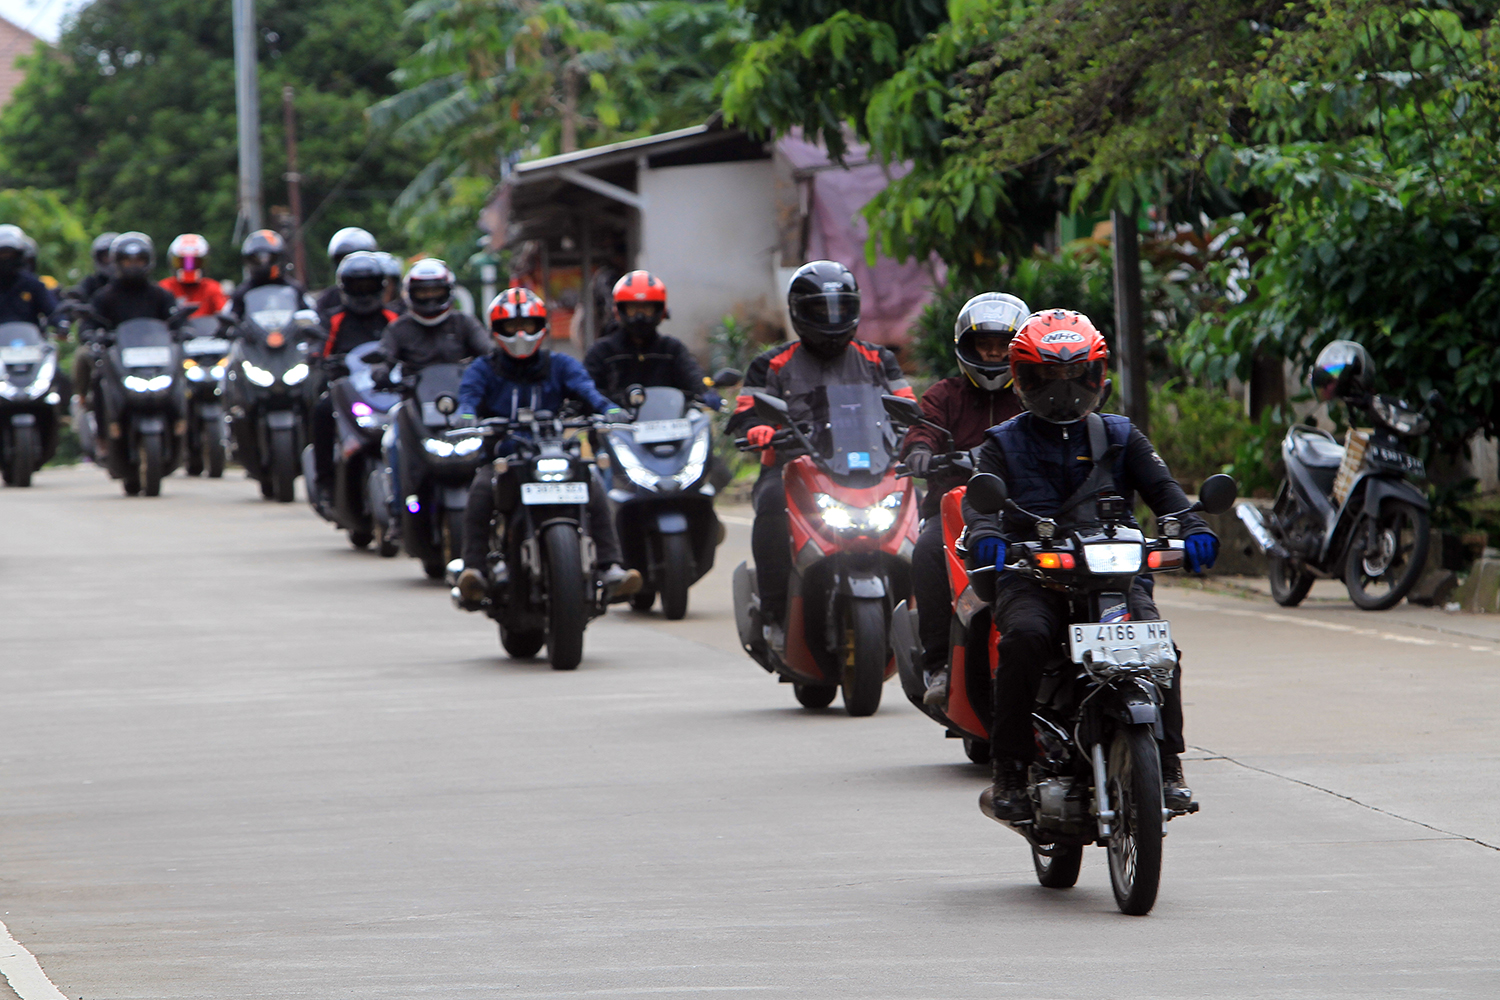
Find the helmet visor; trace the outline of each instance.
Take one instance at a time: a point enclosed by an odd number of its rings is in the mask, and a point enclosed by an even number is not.
[[[509,317],[497,321],[493,327],[495,334],[502,337],[513,337],[517,335],[524,335],[535,336],[545,329],[546,320],[539,317]]]
[[[377,274],[369,276],[347,277],[340,282],[340,288],[346,296],[358,297],[363,296],[379,296],[383,291],[385,283],[383,278]]]
[[[664,306],[657,302],[646,302],[630,301],[619,303],[617,307],[622,320],[627,322],[638,321],[657,323],[662,319],[664,312]]]
[[[1038,417],[1051,423],[1071,423],[1081,419],[1098,407],[1102,399],[1105,364],[1103,359],[1065,364],[1047,363],[1025,363],[1014,366],[1016,390],[1026,408]]]
[[[794,299],[796,318],[811,325],[829,328],[847,327],[858,323],[860,314],[860,297],[858,293],[846,290],[830,291],[820,293],[803,295]]]
[[[420,315],[433,316],[448,308],[452,298],[452,286],[445,281],[414,281],[409,284],[408,294],[413,310]]]

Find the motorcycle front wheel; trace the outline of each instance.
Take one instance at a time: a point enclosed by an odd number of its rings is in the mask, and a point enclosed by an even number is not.
[[[1277,556],[1269,556],[1268,561],[1268,578],[1273,598],[1278,605],[1285,607],[1295,607],[1306,597],[1314,581],[1313,576],[1305,571],[1295,568],[1290,560]]]
[[[270,442],[270,463],[269,477],[272,488],[272,494],[277,502],[286,503],[294,502],[295,497],[294,486],[298,468],[294,434],[291,428],[279,428],[272,431]]]
[[[226,460],[222,421],[205,419],[200,429],[201,447],[201,460],[204,470],[209,478],[223,478]]]
[[[842,661],[842,689],[845,708],[850,717],[872,716],[879,707],[885,676],[885,669],[889,656],[884,605],[881,599],[850,599],[845,607],[844,640],[838,651]]]
[[[547,575],[547,642],[549,657],[553,670],[573,670],[581,662],[583,637],[587,621],[587,605],[590,601],[581,563],[580,541],[577,528],[568,522],[549,526],[542,537]]]
[[[661,536],[662,562],[661,567],[660,596],[663,616],[669,620],[679,620],[686,617],[691,574],[693,567],[693,555],[687,534],[668,534]]]
[[[11,450],[5,470],[5,480],[8,485],[16,487],[30,487],[37,456],[41,449],[35,426],[13,426],[11,430]]]
[[[1345,568],[1345,583],[1351,601],[1363,610],[1386,610],[1398,604],[1416,583],[1426,563],[1429,544],[1430,526],[1428,513],[1404,501],[1386,500],[1376,518],[1365,518],[1357,525],[1350,541]]]
[[[1116,816],[1107,848],[1112,889],[1119,909],[1127,915],[1144,915],[1153,908],[1159,887],[1163,842],[1163,791],[1159,751],[1151,723],[1119,727],[1108,752],[1107,767],[1109,803]]]
[[[162,436],[153,432],[142,436],[138,445],[140,481],[144,495],[154,497],[160,494],[164,464]]]

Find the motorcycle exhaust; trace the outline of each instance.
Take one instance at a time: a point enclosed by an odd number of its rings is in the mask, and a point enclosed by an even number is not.
[[[1281,556],[1285,554],[1266,526],[1263,511],[1249,503],[1236,504],[1236,514],[1243,524],[1262,553],[1275,556]]]

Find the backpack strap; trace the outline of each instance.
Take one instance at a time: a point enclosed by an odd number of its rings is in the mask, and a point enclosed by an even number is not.
[[[1058,520],[1087,501],[1090,508],[1094,499],[1102,492],[1116,489],[1111,469],[1121,449],[1121,445],[1108,443],[1107,429],[1101,416],[1096,412],[1091,412],[1085,419],[1093,464],[1090,474],[1074,493],[1065,501],[1053,517]]]

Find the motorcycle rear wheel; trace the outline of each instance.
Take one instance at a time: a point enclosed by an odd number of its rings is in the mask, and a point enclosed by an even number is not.
[[[503,625],[499,625],[499,636],[502,647],[510,657],[518,659],[529,659],[534,657],[546,642],[546,630],[522,631],[510,631]]]
[[[1078,880],[1084,851],[1083,845],[1049,845],[1049,853],[1045,854],[1033,844],[1032,849],[1033,863],[1039,883],[1044,887],[1060,889],[1073,887]]]
[[[1109,799],[1115,818],[1108,846],[1110,880],[1118,908],[1127,915],[1144,915],[1152,909],[1159,889],[1163,841],[1163,792],[1159,752],[1152,724],[1136,724],[1118,728],[1108,753],[1107,767]]]
[[[1427,513],[1404,501],[1388,500],[1382,505],[1378,518],[1365,520],[1358,524],[1350,541],[1345,568],[1346,588],[1352,602],[1363,610],[1387,610],[1400,602],[1416,583],[1426,564],[1430,538],[1430,525]]]
[[[885,678],[885,668],[889,657],[884,606],[882,600],[854,598],[845,605],[844,641],[838,650],[842,663],[842,689],[845,708],[849,716],[862,717],[873,715],[879,707]]]
[[[831,705],[839,690],[837,686],[829,685],[806,685],[794,682],[793,687],[796,698],[803,707],[811,709],[823,709]]]
[[[584,630],[587,622],[587,606],[589,599],[581,561],[580,542],[577,528],[568,522],[548,527],[542,538],[547,576],[548,625],[546,634],[549,657],[554,670],[574,670],[581,660]]]
[[[1313,576],[1305,571],[1294,570],[1290,561],[1284,557],[1270,556],[1268,560],[1268,577],[1273,598],[1282,607],[1295,607],[1306,597],[1314,581]]]
[[[686,616],[693,561],[693,556],[687,534],[669,534],[661,536],[661,548],[662,552],[660,594],[663,616],[668,620],[680,620]]]
[[[628,598],[629,606],[634,610],[640,612],[649,612],[655,603],[656,597],[656,591],[648,587],[644,587]]]
[[[974,765],[989,766],[992,760],[991,746],[989,742],[975,739],[965,736],[962,741],[964,750],[967,757]]]

